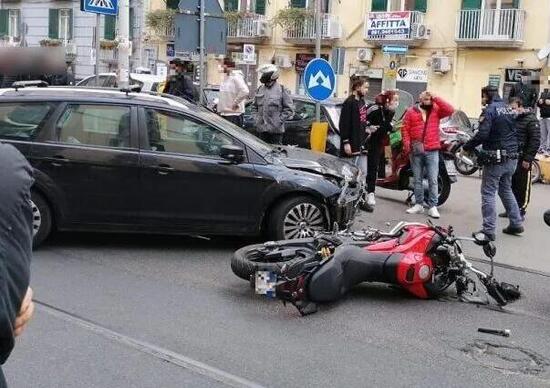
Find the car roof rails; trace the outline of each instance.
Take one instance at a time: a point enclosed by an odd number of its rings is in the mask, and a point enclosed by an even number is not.
[[[133,84],[131,85],[130,85],[126,88],[121,88],[120,91],[126,93],[127,97],[129,93],[134,92],[138,93],[141,92],[142,88],[142,86],[138,84]]]
[[[31,87],[47,87],[50,85],[46,82],[41,80],[30,80],[28,81],[17,81],[12,84],[12,86],[17,92],[19,88]]]

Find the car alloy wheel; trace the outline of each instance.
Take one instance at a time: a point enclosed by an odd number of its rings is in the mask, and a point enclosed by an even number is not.
[[[284,226],[283,228],[285,239],[291,239],[312,237],[316,232],[325,230],[325,224],[324,217],[321,210],[318,207],[311,203],[301,203],[291,208],[284,218]]]
[[[34,202],[32,200],[30,201],[31,205],[33,218],[33,238],[39,232],[42,222],[41,212]]]

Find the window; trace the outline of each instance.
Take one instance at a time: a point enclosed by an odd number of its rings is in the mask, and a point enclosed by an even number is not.
[[[62,116],[56,126],[56,140],[61,143],[90,145],[94,146],[126,148],[130,146],[130,108],[119,106],[93,105],[70,105]]]
[[[49,38],[54,39],[59,39],[65,41],[72,40],[72,23],[73,25],[72,9],[49,9],[49,21],[48,34]]]
[[[85,86],[96,87],[94,86],[103,87],[114,87],[115,83],[115,78],[114,76],[106,75],[100,75],[99,78],[99,82],[100,83],[96,84],[96,77],[94,76],[89,77],[85,79],[78,84],[78,86]]]
[[[149,149],[158,152],[168,152],[192,155],[218,157],[222,146],[234,144],[231,138],[210,125],[195,121],[180,115],[176,115],[147,108],[146,113],[149,143]]]
[[[166,0],[166,8],[169,9],[173,9],[177,10],[179,5],[180,0]]]
[[[16,9],[0,9],[0,37],[5,36],[16,37],[20,37],[20,11]]]
[[[380,12],[405,11],[414,11],[427,12],[427,0],[372,0],[372,12]]]
[[[227,12],[239,11],[239,0],[225,0],[224,5],[224,10]]]
[[[114,40],[116,35],[116,16],[112,15],[106,15],[104,18],[104,39],[109,40]]]
[[[0,137],[24,139],[32,139],[47,119],[53,110],[53,106],[49,104],[39,103],[40,104],[30,103],[8,103],[4,104],[0,104]]]

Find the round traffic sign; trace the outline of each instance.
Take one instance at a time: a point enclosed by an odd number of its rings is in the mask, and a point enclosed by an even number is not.
[[[334,71],[329,62],[321,58],[318,58],[311,60],[305,68],[303,80],[306,92],[310,98],[316,101],[322,101],[331,97],[335,89],[336,79]]]

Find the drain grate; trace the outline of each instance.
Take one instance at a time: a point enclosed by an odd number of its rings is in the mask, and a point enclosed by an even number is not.
[[[527,349],[516,346],[490,342],[482,340],[476,340],[473,344],[469,344],[461,350],[467,354],[467,355],[483,365],[487,367],[507,372],[519,373],[532,376],[546,377],[546,373],[550,364],[550,360],[539,354]]]

